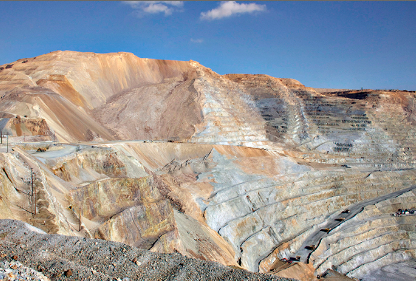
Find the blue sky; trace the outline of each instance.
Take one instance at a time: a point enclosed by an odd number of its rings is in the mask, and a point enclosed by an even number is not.
[[[302,2],[263,2],[240,1],[234,2],[191,2],[143,2],[139,3],[106,1],[102,2],[0,2],[0,65],[22,58],[36,56],[57,50],[67,50],[102,53],[125,51],[146,58],[177,60],[195,60],[220,74],[235,73],[267,74],[275,77],[296,79],[309,87],[344,88],[401,89],[416,90],[416,2]]]

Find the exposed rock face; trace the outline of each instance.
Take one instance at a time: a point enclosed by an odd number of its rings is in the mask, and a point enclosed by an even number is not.
[[[125,208],[140,204],[152,204],[163,199],[157,189],[149,185],[149,177],[144,177],[142,178],[135,179],[127,178],[113,178],[100,180],[90,184],[85,185],[69,193],[70,201],[74,208],[79,208],[84,216],[90,220],[98,221],[107,219],[121,212]]]
[[[107,221],[98,228],[98,238],[114,241],[126,242],[140,248],[150,249],[159,238],[169,232],[174,230],[174,220],[172,206],[166,201],[160,201],[162,202],[149,203],[126,209]]]
[[[415,197],[415,191],[410,191],[398,197],[385,200],[374,205],[367,206],[364,210],[352,219],[343,224],[339,229],[335,229],[324,239],[312,256],[314,266],[318,269],[318,272],[322,272],[324,268],[336,265],[338,271],[349,276],[363,276],[367,275],[371,272],[387,265],[403,262],[410,261],[416,257],[416,241],[414,240],[415,220],[413,216],[394,217],[390,215],[398,210],[398,208],[407,209],[413,208],[416,204]]]
[[[48,232],[113,240],[157,252],[178,252],[188,256],[242,267],[250,271],[269,272],[292,275],[305,280],[332,268],[351,277],[361,278],[392,263],[405,263],[415,259],[414,247],[416,216],[395,218],[389,215],[399,208],[416,208],[414,204],[416,113],[415,93],[362,90],[315,91],[292,79],[283,79],[262,75],[231,74],[222,76],[194,61],[182,62],[141,59],[127,53],[103,54],[68,52],[55,52],[17,63],[0,71],[0,129],[11,135],[14,152],[0,154],[0,202],[1,218],[21,219]],[[310,264],[282,269],[280,259],[298,256]],[[84,141],[73,145],[48,142],[17,144],[26,141],[58,140],[66,142]],[[340,221],[341,212],[350,207],[355,215]],[[336,228],[320,231],[338,219]],[[31,181],[30,167],[36,174]],[[32,195],[31,182],[37,195]]]

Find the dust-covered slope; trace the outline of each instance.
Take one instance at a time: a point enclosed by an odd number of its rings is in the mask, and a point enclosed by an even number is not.
[[[28,59],[22,59],[6,65],[1,66],[0,79],[0,91],[4,93],[15,88],[29,88],[39,86],[44,87],[68,97],[85,108],[94,108],[105,103],[107,99],[119,92],[147,83],[157,83],[166,78],[179,76],[189,69],[189,62],[142,59],[137,57],[130,53],[117,53],[101,54],[66,51],[58,51]]]
[[[182,77],[167,79],[160,83],[141,86],[119,94],[111,98],[107,103],[93,111],[94,118],[115,133],[117,139],[163,140],[180,140],[189,139],[195,132],[195,125],[201,123],[203,119],[200,103],[200,96],[194,88],[194,79],[187,80]]]
[[[108,129],[105,124],[98,124],[94,119],[94,114],[90,111],[104,104],[114,96],[123,92],[144,85],[161,83],[165,79],[175,77],[187,77],[187,73],[191,70],[189,62],[142,59],[128,53],[97,54],[66,51],[58,51],[33,58],[23,59],[0,67],[0,110],[4,117],[14,117],[18,116],[25,120],[38,119],[45,120],[49,128],[49,133],[43,135],[62,140],[91,140],[95,138],[110,139],[117,137],[124,139],[126,137],[117,135]],[[13,123],[7,126],[3,126],[16,136],[31,136],[36,134],[33,130],[19,131]],[[135,107],[133,111],[138,111]]]

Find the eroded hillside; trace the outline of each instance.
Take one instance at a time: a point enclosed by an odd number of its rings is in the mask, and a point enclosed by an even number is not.
[[[415,209],[415,133],[415,92],[359,91],[318,92],[292,79],[283,79],[262,75],[233,74],[221,76],[196,62],[183,62],[142,59],[128,53],[100,54],[60,51],[2,66],[0,73],[0,128],[9,135],[10,151],[2,146],[0,178],[1,183],[0,218],[23,220],[47,232],[111,240],[156,252],[178,252],[186,256],[244,268],[250,271],[268,273],[308,280],[335,270],[350,277],[362,278],[389,265],[402,265],[415,260],[415,215],[390,216],[399,209]],[[289,264],[281,260],[298,258],[299,262]]]

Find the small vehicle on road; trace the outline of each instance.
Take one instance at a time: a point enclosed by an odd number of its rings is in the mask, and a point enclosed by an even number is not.
[[[295,256],[297,257],[291,257],[290,256],[289,261],[294,262],[299,262],[300,260],[300,256]]]
[[[306,249],[311,250],[315,250],[316,249],[316,245],[309,245],[305,247]]]

